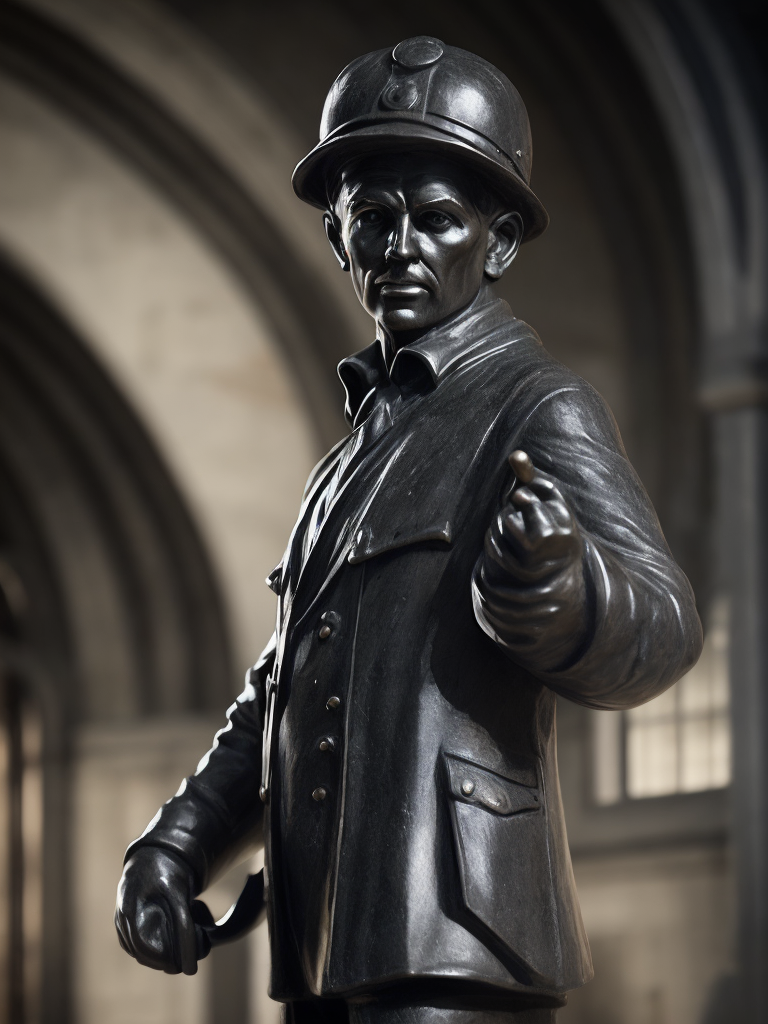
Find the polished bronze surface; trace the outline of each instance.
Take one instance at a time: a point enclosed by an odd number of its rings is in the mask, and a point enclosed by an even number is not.
[[[326,102],[320,143],[297,168],[293,182],[300,197],[322,207],[330,247],[377,326],[377,340],[339,365],[351,433],[315,467],[284,559],[268,580],[278,599],[278,627],[203,764],[127,852],[116,920],[123,947],[148,966],[186,974],[221,936],[193,899],[250,844],[264,837],[272,959],[271,995],[297,1011],[336,999],[353,1020],[396,1019],[391,1010],[358,1010],[392,998],[408,1021],[462,1020],[501,1010],[511,1020],[550,1020],[568,991],[590,980],[591,964],[572,875],[556,772],[555,694],[596,709],[630,708],[661,693],[695,662],[702,644],[691,587],[669,552],[650,501],[627,459],[612,414],[594,389],[546,353],[538,337],[493,291],[523,243],[545,229],[547,215],[530,188],[531,149],[527,113],[512,84],[486,61],[427,36],[361,57],[341,73]],[[429,997],[415,998],[417,985],[430,985]],[[334,719],[339,736],[324,735]]]

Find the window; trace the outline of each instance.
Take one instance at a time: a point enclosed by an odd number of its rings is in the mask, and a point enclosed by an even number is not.
[[[595,802],[604,806],[635,799],[719,789],[729,785],[731,772],[728,666],[728,619],[726,602],[720,601],[713,606],[702,655],[697,665],[669,690],[649,703],[627,712],[594,712],[593,775]]]

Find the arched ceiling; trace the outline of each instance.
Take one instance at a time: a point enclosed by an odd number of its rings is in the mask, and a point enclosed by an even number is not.
[[[29,274],[119,385],[150,431],[201,529],[223,587],[237,646],[237,661],[243,668],[267,639],[273,626],[273,597],[262,581],[281,556],[305,478],[316,456],[312,426],[296,394],[271,332],[216,254],[156,191],[96,139],[26,88],[7,80],[2,83],[5,172],[0,183],[0,241],[13,260]],[[234,690],[241,669],[228,685]]]
[[[235,79],[173,21],[147,3],[104,5],[83,0],[67,0],[63,3],[5,3],[0,10],[0,66],[98,137],[151,182],[227,262],[260,316],[266,318],[300,390],[305,407],[316,428],[318,455],[337,440],[344,429],[335,362],[368,340],[369,324],[327,259],[317,260],[318,249],[326,250],[317,215],[296,202],[290,187],[290,173],[299,148],[256,93],[245,95]]]
[[[58,699],[67,720],[129,718],[140,714],[218,709],[227,698],[232,671],[229,643],[220,594],[197,530],[144,427],[83,344],[48,302],[4,259],[0,263],[0,385],[3,419],[0,435],[0,468],[4,497],[0,529],[3,554],[26,588],[26,612],[20,619],[18,642],[34,656],[60,687]]]

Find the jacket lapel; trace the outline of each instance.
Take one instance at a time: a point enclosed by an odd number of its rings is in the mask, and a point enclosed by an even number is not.
[[[460,482],[465,470],[460,459],[454,458],[455,446],[446,434],[442,416],[424,417],[424,405],[415,404],[411,409],[403,412],[394,425],[368,448],[361,447],[357,461],[340,487],[322,524],[316,541],[295,582],[294,604],[301,605],[301,614],[324,593],[329,583],[343,565],[359,563],[387,552],[426,542],[451,545],[454,535],[453,523],[463,491]],[[440,437],[445,439],[444,457],[440,456]],[[434,395],[422,401],[434,408]]]
[[[361,425],[361,441],[326,514],[307,560],[301,565],[302,540],[312,510],[303,513],[292,538],[291,574],[288,583],[294,604],[301,604],[301,616],[323,592],[344,563],[358,564],[382,554],[417,544],[427,543],[450,546],[454,540],[462,503],[473,500],[465,480],[494,426],[480,408],[476,417],[456,415],[457,404],[466,404],[485,371],[480,365],[525,337],[535,337],[526,325],[506,314],[499,323],[467,349],[465,364],[441,382],[440,386],[401,409],[393,425],[380,436],[367,442],[364,432],[371,427],[368,419]],[[342,449],[313,489],[314,500],[335,471]],[[507,376],[503,385],[506,399],[513,383]],[[480,435],[473,440],[472,423],[476,422]]]

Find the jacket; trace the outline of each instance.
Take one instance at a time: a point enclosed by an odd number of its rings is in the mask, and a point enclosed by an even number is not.
[[[379,342],[340,364],[352,431],[313,471],[284,560],[269,582],[278,595],[277,631],[201,766],[137,843],[167,846],[189,861],[203,889],[212,872],[257,828],[263,827],[272,961],[271,997],[285,1001],[316,996],[351,997],[409,979],[459,979],[494,991],[554,1000],[591,978],[591,962],[572,875],[557,773],[555,713],[556,693],[592,708],[628,708],[660,694],[695,662],[702,642],[691,587],[669,552],[650,501],[626,457],[614,420],[602,399],[588,384],[548,355],[534,332],[497,299],[476,302],[463,315],[398,352],[388,372]],[[586,594],[582,626],[571,644],[532,626],[524,643],[511,644],[482,617],[484,538],[513,480],[506,456],[520,448],[556,482],[583,533]],[[259,799],[265,714],[272,701],[264,777],[269,786],[263,821]],[[503,586],[492,596],[496,610],[504,601]]]

